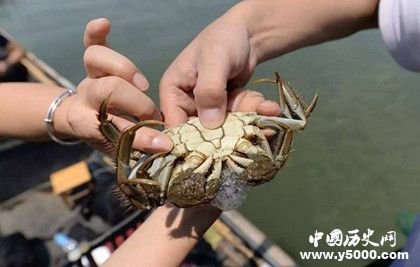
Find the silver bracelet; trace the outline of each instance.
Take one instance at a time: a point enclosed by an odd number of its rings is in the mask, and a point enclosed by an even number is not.
[[[71,141],[65,141],[61,140],[55,136],[55,133],[53,125],[53,117],[56,110],[62,103],[66,98],[76,93],[77,92],[70,89],[66,91],[60,95],[53,101],[49,107],[45,118],[44,121],[47,132],[50,138],[57,143],[63,145],[75,145],[80,143],[83,142],[79,140]]]

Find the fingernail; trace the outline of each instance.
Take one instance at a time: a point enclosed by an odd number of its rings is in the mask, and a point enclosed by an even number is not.
[[[148,81],[147,80],[144,75],[138,72],[134,74],[133,81],[134,86],[135,86],[142,91],[146,91],[148,89],[149,85]]]
[[[200,120],[204,127],[212,129],[219,127],[223,124],[224,120],[224,115],[221,109],[204,109],[198,111],[198,115],[200,119]]]
[[[151,146],[151,147],[153,150],[164,151],[169,151],[173,146],[172,142],[171,141],[166,135],[162,134],[160,134],[152,139]]]

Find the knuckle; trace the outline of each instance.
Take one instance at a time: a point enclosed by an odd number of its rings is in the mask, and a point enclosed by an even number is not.
[[[117,76],[108,76],[101,79],[99,80],[102,82],[97,85],[103,88],[110,93],[112,91],[114,91],[122,87],[124,82],[125,81],[121,78]]]
[[[131,81],[136,73],[139,72],[139,71],[136,65],[127,58],[121,55],[118,59],[113,62],[113,65],[111,71],[110,69],[111,74],[131,82]]]
[[[77,88],[78,92],[80,92],[86,90],[87,87],[88,89],[89,85],[89,79],[86,78],[82,80],[79,84]]]
[[[182,76],[186,84],[191,85],[195,84],[195,83],[197,79],[197,71],[193,68],[187,68],[182,72]]]
[[[92,95],[91,96],[93,100],[97,103],[101,103],[107,97],[112,93],[113,97],[119,97],[119,92],[122,90],[118,90],[122,87],[124,81],[120,78],[115,76],[108,76],[98,79],[96,79],[92,87],[93,87],[91,91]]]
[[[218,55],[225,52],[227,47],[225,42],[216,37],[214,37],[203,44],[202,43],[201,49],[201,53],[203,56],[212,55]]]
[[[131,82],[131,81],[136,73],[139,72],[137,66],[127,58],[126,57],[122,57],[120,61],[119,59],[115,64],[115,69],[112,73],[117,76],[127,80],[127,81]]]
[[[134,75],[135,72],[137,72],[137,68],[133,62],[132,62],[127,58],[123,56],[117,63],[117,67],[120,73],[124,75]]]

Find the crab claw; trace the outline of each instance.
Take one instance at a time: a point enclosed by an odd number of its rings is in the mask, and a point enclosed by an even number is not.
[[[159,153],[154,155],[141,154],[137,164],[132,168],[130,167],[131,159],[133,155],[132,148],[136,132],[139,128],[146,126],[164,125],[163,122],[155,120],[148,120],[140,122],[132,126],[122,133],[120,133],[116,126],[108,119],[107,110],[111,95],[109,95],[101,105],[98,115],[98,119],[100,123],[99,128],[100,132],[104,135],[108,142],[112,144],[117,151],[117,179],[118,187],[134,206],[142,210],[147,210],[157,205],[161,204],[161,188],[159,183],[148,176],[146,172],[140,171],[153,159],[163,154]],[[137,171],[139,171],[139,175],[137,175]]]

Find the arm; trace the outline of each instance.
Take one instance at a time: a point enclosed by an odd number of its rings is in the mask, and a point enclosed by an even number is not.
[[[179,266],[200,238],[219,216],[221,211],[212,207],[205,207],[185,209],[180,209],[167,205],[156,209],[142,225],[117,250],[113,253],[111,257],[103,266],[105,267],[118,266],[122,267],[141,266],[166,266]]]
[[[139,120],[161,119],[160,113],[152,101],[142,91],[146,90],[148,85],[145,79],[137,79],[137,88],[122,78],[116,77],[105,77],[101,78],[86,78],[79,84],[77,93],[65,99],[57,108],[54,114],[53,123],[55,135],[61,139],[79,137],[93,148],[110,153],[114,150],[108,144],[99,130],[98,111],[102,102],[110,96],[110,104],[113,112],[109,116],[120,130],[134,123],[126,118],[124,114],[131,114]],[[63,93],[64,89],[60,87],[36,83],[0,83],[0,136],[34,140],[48,140],[48,135],[43,122],[50,105],[57,96]],[[103,72],[119,73],[122,77],[139,72],[133,63],[123,56],[108,49],[99,47],[94,47],[84,55],[87,62],[88,73],[92,76],[99,77]],[[170,150],[172,144],[166,135],[153,129],[143,128],[135,141],[136,146],[146,152],[153,153]],[[108,62],[102,62],[100,57],[94,55],[106,53]],[[107,65],[103,69],[94,67],[102,64]]]
[[[227,15],[238,16],[243,20],[248,30],[251,47],[256,53],[257,62],[262,62],[306,46],[317,44],[347,36],[363,29],[377,27],[377,20],[378,0],[356,0],[346,1],[324,0],[301,0],[295,1],[291,0],[277,1],[279,0],[259,1],[246,1],[233,8]]]
[[[63,92],[63,88],[57,86],[34,83],[0,83],[0,136],[10,137],[31,140],[46,140],[49,138],[44,125],[44,119],[49,106],[54,99]],[[55,128],[58,137],[62,138],[75,137],[70,128],[67,122],[65,113],[72,99],[67,99],[56,111],[54,118]]]

